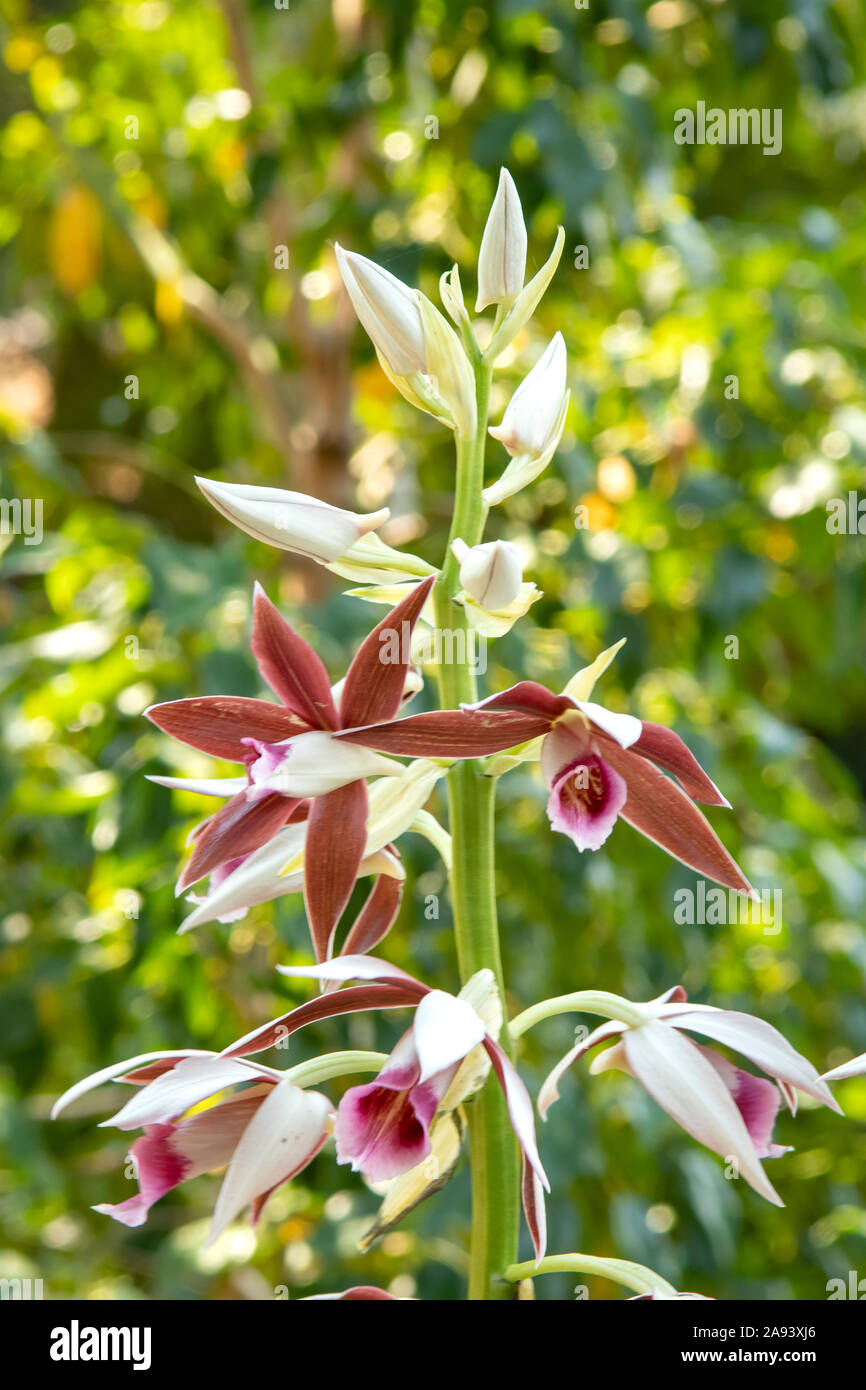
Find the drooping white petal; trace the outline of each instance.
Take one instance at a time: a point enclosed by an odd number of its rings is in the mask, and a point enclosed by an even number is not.
[[[469,1003],[440,990],[431,990],[421,1001],[416,1010],[413,1025],[414,1042],[421,1070],[418,1082],[424,1082],[437,1073],[445,1070],[466,1057],[470,1051],[480,1043],[485,1035],[485,1027],[479,1016]]]
[[[740,1112],[722,1078],[701,1054],[700,1050],[674,1028],[654,1019],[624,1034],[623,1045],[628,1063],[634,1075],[663,1109],[692,1136],[725,1159],[735,1159],[740,1173],[755,1190],[777,1206],[784,1205],[766,1175]]]
[[[286,862],[302,852],[306,831],[306,822],[289,825],[260,848],[252,853],[207,896],[184,921],[179,930],[184,933],[202,924],[274,899],[288,893],[303,890],[303,875],[301,871],[291,876],[282,876],[281,872]]]
[[[794,1049],[779,1031],[765,1021],[737,1011],[719,1010],[678,1012],[669,1019],[670,1026],[697,1032],[739,1052],[775,1078],[799,1089],[840,1113],[840,1108],[832,1094],[811,1063]]]
[[[500,173],[499,183],[483,233],[478,262],[478,293],[475,312],[480,312],[490,304],[510,304],[523,288],[527,246],[527,234],[518,192],[510,174],[504,167]]]
[[[322,1145],[327,1137],[332,1106],[326,1097],[314,1091],[305,1091],[285,1081],[274,1086],[257,1110],[241,1137],[225,1175],[215,1206],[213,1220],[204,1246],[210,1245],[242,1210],[257,1197],[269,1191],[306,1165]]]
[[[371,514],[363,515],[335,507],[309,495],[272,487],[228,483],[197,476],[195,482],[215,508],[227,519],[251,536],[275,547],[311,558],[323,564],[335,561],[347,551],[364,535],[385,522],[391,514],[387,508]]]
[[[548,1111],[559,1097],[558,1083],[567,1070],[586,1052],[603,1041],[618,1036],[624,1031],[625,1025],[616,1021],[609,1021],[600,1025],[574,1046],[562,1057],[546,1078],[539,1093],[536,1104],[541,1118],[546,1118]]]

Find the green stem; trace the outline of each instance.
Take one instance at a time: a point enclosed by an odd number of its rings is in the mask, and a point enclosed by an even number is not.
[[[505,1271],[505,1278],[510,1282],[517,1282],[525,1278],[533,1278],[548,1273],[582,1273],[600,1276],[621,1284],[639,1294],[661,1293],[669,1297],[675,1295],[676,1291],[670,1283],[648,1267],[633,1262],[610,1258],[600,1258],[577,1253],[547,1256],[537,1266],[533,1260],[513,1265]]]
[[[458,763],[447,773],[452,851],[451,887],[456,943],[461,983],[485,966],[493,971],[504,1008],[505,992],[496,912],[494,820],[495,779],[485,777],[480,764],[475,760]],[[519,1223],[519,1155],[500,1086],[491,1077],[469,1110],[472,1205],[469,1299],[488,1300],[511,1296],[502,1274],[516,1258]],[[477,698],[466,612],[453,599],[459,587],[459,566],[449,547],[456,537],[472,547],[482,538],[486,513],[482,491],[491,368],[478,359],[474,363],[478,423],[475,437],[457,440],[457,473],[454,510],[447,555],[434,593],[442,656],[438,674],[441,707],[454,709]],[[504,1028],[503,1046],[511,1046]]]

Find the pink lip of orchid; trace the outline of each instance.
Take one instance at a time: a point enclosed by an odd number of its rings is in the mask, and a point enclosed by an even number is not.
[[[615,1044],[593,1060],[591,1073],[620,1068],[634,1076],[678,1124],[701,1143],[727,1160],[736,1159],[740,1173],[757,1192],[779,1207],[784,1205],[764,1172],[760,1159],[780,1156],[789,1150],[771,1142],[772,1129],[783,1097],[793,1115],[797,1107],[796,1090],[800,1090],[841,1114],[840,1108],[816,1069],[769,1023],[740,1012],[687,1003],[685,991],[676,986],[661,997],[638,1007],[645,1016],[642,1022],[630,1025],[614,1020],[602,1024],[564,1056],[546,1079],[537,1100],[542,1118],[559,1096],[558,1083],[565,1071],[583,1054],[605,1041]],[[734,1066],[727,1058],[683,1035],[683,1031],[696,1032],[741,1053],[768,1074],[777,1084]]]
[[[330,1136],[333,1106],[324,1095],[295,1086],[273,1069],[252,1062],[229,1060],[213,1053],[189,1050],[172,1053],[150,1053],[107,1067],[73,1086],[54,1104],[52,1119],[84,1093],[112,1079],[141,1087],[107,1124],[125,1131],[142,1127],[145,1133],[130,1146],[140,1191],[119,1204],[100,1204],[93,1208],[132,1228],[144,1223],[153,1204],[179,1184],[204,1173],[227,1167],[205,1244],[211,1244],[247,1205],[255,1226],[269,1194],[307,1166]],[[206,1109],[190,1115],[185,1112],[229,1088],[245,1087]]]
[[[177,740],[215,757],[246,764],[249,778],[184,784],[211,794],[232,793],[225,806],[194,831],[193,851],[178,883],[178,893],[225,863],[243,860],[299,815],[307,819],[304,883],[306,907],[318,959],[328,955],[336,925],[348,901],[364,855],[367,800],[365,777],[396,769],[360,739],[350,749],[333,738],[337,731],[395,719],[402,705],[409,666],[407,651],[403,660],[384,660],[383,642],[395,632],[403,639],[409,635],[427,598],[434,576],[422,581],[365,639],[350,666],[335,703],[325,668],[311,646],[293,631],[257,584],[255,593],[252,648],[260,673],[282,703],[227,696],[186,699],[153,706],[145,713],[154,724]]]
[[[462,710],[409,716],[397,722],[337,736],[390,754],[405,755],[424,747],[424,756],[481,757],[542,736],[541,766],[550,790],[548,812],[553,828],[568,835],[580,850],[600,848],[619,816],[671,855],[699,873],[736,891],[754,896],[753,889],[694,802],[725,807],[729,804],[676,733],[662,726],[608,710],[592,702],[554,694],[535,682],[525,681]],[[497,719],[513,720],[513,725],[499,724]]]
[[[277,967],[282,974],[340,984],[357,980],[365,983],[323,994],[243,1037],[221,1055],[234,1060],[266,1049],[308,1023],[350,1012],[411,1006],[416,1010],[411,1029],[400,1040],[375,1082],[348,1090],[338,1106],[335,1130],[339,1161],[348,1162],[373,1180],[396,1176],[418,1164],[430,1152],[429,1127],[441,1099],[462,1060],[477,1046],[483,1046],[505,1097],[511,1123],[523,1153],[523,1204],[537,1259],[541,1260],[547,1240],[543,1192],[550,1189],[536,1146],[532,1101],[514,1066],[467,1001],[430,988],[392,964],[368,955],[344,955],[314,967]]]

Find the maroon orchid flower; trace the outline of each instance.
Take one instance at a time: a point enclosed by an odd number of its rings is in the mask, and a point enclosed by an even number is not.
[[[178,882],[178,893],[225,864],[237,865],[294,821],[305,820],[304,893],[317,958],[329,955],[335,928],[352,892],[365,852],[367,807],[366,777],[400,772],[403,768],[364,745],[363,736],[351,744],[335,740],[337,731],[393,721],[401,708],[409,669],[408,640],[434,580],[432,576],[421,583],[368,635],[353,659],[335,702],[325,667],[310,645],[289,626],[258,584],[255,591],[252,649],[261,675],[281,701],[222,696],[178,700],[153,706],[145,713],[153,723],[179,741],[215,757],[245,765],[246,779],[229,779],[230,800],[193,832],[193,851]],[[219,790],[219,784],[200,783],[199,790]]]

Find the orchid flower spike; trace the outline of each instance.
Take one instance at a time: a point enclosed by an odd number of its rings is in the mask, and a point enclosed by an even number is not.
[[[210,478],[196,477],[195,481],[204,495],[221,514],[249,535],[270,545],[327,564],[338,561],[363,537],[388,520],[390,513],[386,507],[374,513],[362,515],[335,507],[308,495],[276,488],[221,482]]]
[[[93,1208],[132,1228],[144,1223],[153,1204],[180,1183],[216,1169],[227,1167],[205,1244],[211,1244],[245,1207],[249,1207],[254,1226],[270,1193],[304,1169],[325,1143],[332,1129],[332,1105],[325,1096],[299,1087],[281,1078],[280,1072],[254,1062],[227,1059],[211,1052],[190,1051],[147,1053],[99,1071],[72,1087],[54,1104],[52,1119],[80,1096],[107,1081],[126,1082],[138,1089],[108,1123],[124,1131],[142,1128],[145,1133],[130,1146],[139,1188],[135,1195],[118,1204],[100,1204]],[[203,1110],[195,1110],[201,1103],[230,1088],[232,1094]]]
[[[765,1173],[760,1160],[779,1156],[790,1150],[772,1142],[772,1131],[782,1098],[795,1114],[797,1089],[841,1114],[840,1108],[813,1066],[773,1026],[748,1014],[688,1003],[684,989],[675,987],[648,1004],[627,1006],[635,1021],[625,1023],[615,1018],[605,1022],[564,1056],[544,1082],[537,1103],[543,1117],[558,1097],[559,1078],[579,1057],[604,1041],[614,1044],[592,1061],[592,1074],[615,1068],[632,1074],[687,1133],[737,1167],[737,1171],[760,1194],[779,1207],[784,1205]],[[768,1081],[736,1066],[720,1053],[696,1042],[685,1033],[696,1033],[741,1053],[773,1079]]]
[[[346,954],[317,966],[277,967],[285,976],[308,978],[339,985],[349,981],[364,982],[350,989],[337,989],[303,1005],[251,1033],[228,1049],[224,1055],[233,1059],[261,1052],[310,1022],[355,1011],[406,1006],[415,1007],[414,1019],[374,1082],[347,1090],[338,1107],[335,1128],[338,1162],[349,1163],[373,1182],[395,1177],[418,1165],[431,1151],[430,1132],[433,1120],[462,1063],[478,1048],[483,1048],[505,1097],[509,1116],[524,1157],[523,1201],[525,1214],[539,1260],[545,1245],[544,1191],[550,1188],[537,1150],[531,1099],[512,1063],[489,1031],[475,998],[481,986],[489,992],[493,982],[490,972],[480,971],[456,997],[430,988],[390,963],[372,956]]]

